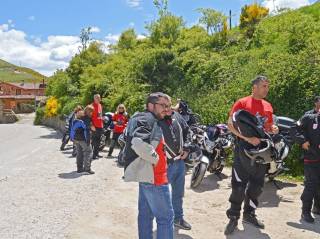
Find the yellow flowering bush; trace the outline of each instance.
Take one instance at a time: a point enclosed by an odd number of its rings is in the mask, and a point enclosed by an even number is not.
[[[58,100],[54,97],[53,96],[49,98],[46,103],[45,110],[45,116],[48,117],[52,117],[57,115],[59,106]]]
[[[240,28],[242,29],[246,29],[246,33],[247,37],[251,38],[253,35],[255,29],[255,25],[259,22],[269,14],[269,9],[259,5],[258,3],[255,3],[251,5],[245,5],[242,9],[240,17]]]

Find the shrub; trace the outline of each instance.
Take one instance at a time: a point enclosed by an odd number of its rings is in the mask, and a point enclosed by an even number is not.
[[[42,118],[43,120],[45,114],[45,110],[44,107],[40,107],[36,109],[36,115],[34,121],[34,125],[40,125],[42,121]]]
[[[45,110],[45,116],[48,117],[52,117],[57,115],[59,106],[58,101],[55,97],[54,98],[53,96],[49,98],[46,103]]]

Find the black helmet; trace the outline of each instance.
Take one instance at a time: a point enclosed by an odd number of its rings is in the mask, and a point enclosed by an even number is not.
[[[192,112],[188,105],[188,103],[186,101],[180,100],[179,104],[179,108],[177,109],[179,109],[179,113],[183,115],[187,114],[191,114]]]
[[[260,142],[259,146],[249,149],[243,149],[244,151],[245,156],[259,164],[267,164],[275,160],[275,152],[274,150],[272,141],[269,139],[261,139],[261,144]]]
[[[233,123],[234,128],[238,130],[241,134],[242,135],[246,137],[250,137],[265,138],[266,136],[265,132],[263,128],[263,120],[258,119],[258,118],[247,111],[243,110],[239,110],[234,113],[232,117]]]

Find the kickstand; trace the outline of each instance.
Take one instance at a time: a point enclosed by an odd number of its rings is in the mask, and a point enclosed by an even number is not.
[[[282,189],[279,185],[275,179],[272,179],[271,181],[278,190],[281,190]]]

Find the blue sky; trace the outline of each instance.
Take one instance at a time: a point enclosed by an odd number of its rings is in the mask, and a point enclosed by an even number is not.
[[[100,40],[108,44],[116,41],[120,33],[132,26],[139,35],[147,34],[145,27],[145,23],[154,20],[157,14],[152,0],[92,0],[88,1],[76,0],[1,0],[0,17],[0,58],[13,63],[33,68],[47,75],[51,75],[57,68],[65,68],[73,55],[77,52],[79,44],[78,36],[80,31],[83,27],[92,26],[94,30],[93,38]],[[253,0],[169,0],[169,10],[175,14],[183,17],[188,27],[189,26],[196,24],[200,14],[195,10],[198,8],[213,8],[227,14],[230,9],[235,14],[233,24],[237,23],[241,7],[246,4],[254,2]],[[285,4],[294,8],[312,3],[312,0],[274,0],[277,5]],[[270,7],[274,6],[272,0],[261,0],[262,4]]]
[[[2,0],[0,11],[0,23],[6,23],[10,18],[16,28],[24,31],[29,35],[41,37],[46,37],[50,35],[78,35],[81,29],[86,26],[97,26],[102,31],[95,36],[102,37],[108,34],[118,34],[124,30],[132,26],[136,29],[138,33],[145,33],[144,22],[149,22],[156,17],[157,13],[152,0],[93,0],[89,1],[77,0],[53,0],[49,1],[33,0],[24,1],[10,0]],[[195,9],[202,7],[210,7],[227,13],[231,9],[235,12],[239,13],[241,6],[247,3],[254,2],[251,0],[173,0],[169,1],[169,9],[176,14],[183,17],[189,25],[196,22],[199,17],[199,13]]]

